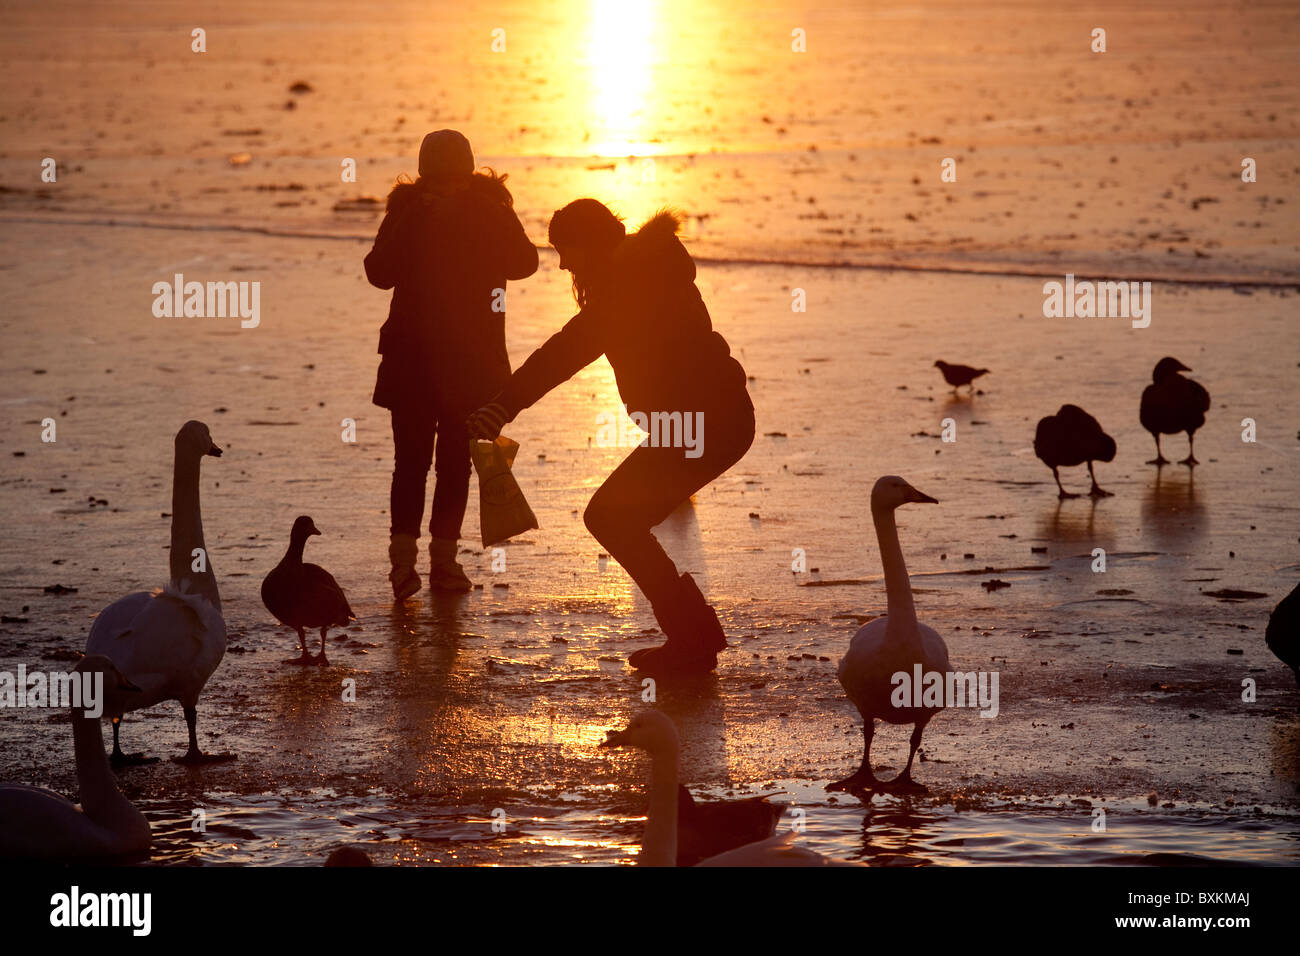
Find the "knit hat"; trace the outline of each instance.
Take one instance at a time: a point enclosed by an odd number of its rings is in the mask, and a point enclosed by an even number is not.
[[[474,159],[470,144],[464,135],[455,130],[443,129],[428,134],[424,139],[420,149],[418,170],[421,177],[443,178],[460,175],[467,176],[474,172]]]

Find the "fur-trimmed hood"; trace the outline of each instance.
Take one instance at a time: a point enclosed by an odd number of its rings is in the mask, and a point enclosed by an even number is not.
[[[627,236],[615,254],[616,268],[621,272],[632,269],[642,277],[661,281],[665,279],[694,281],[696,271],[694,263],[678,237],[682,216],[674,210],[664,208],[650,218],[634,233]]]
[[[473,202],[511,205],[511,197],[503,182],[480,174],[475,174],[460,180],[452,181],[429,181],[399,182],[391,190],[386,201],[386,211],[399,212],[420,204],[430,207],[444,205],[451,202]]]

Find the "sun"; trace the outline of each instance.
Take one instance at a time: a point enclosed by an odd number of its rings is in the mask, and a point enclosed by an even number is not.
[[[656,151],[656,146],[645,141],[655,48],[655,0],[592,0],[592,12],[587,54],[593,109],[592,152],[601,156],[647,155]]]

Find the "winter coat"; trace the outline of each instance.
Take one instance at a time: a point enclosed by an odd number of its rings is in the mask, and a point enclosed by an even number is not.
[[[382,356],[373,401],[381,407],[414,406],[461,418],[490,399],[509,377],[510,369],[505,340],[504,290],[508,279],[523,279],[537,270],[538,254],[498,186],[477,175],[466,185],[453,189],[430,189],[422,183],[396,186],[371,251],[364,260],[369,283],[393,292],[388,318],[381,329],[378,351]]]
[[[713,329],[709,312],[694,282],[697,268],[677,236],[679,218],[663,211],[620,242],[605,280],[589,296],[585,308],[524,361],[497,398],[511,418],[604,353],[613,369],[621,399],[629,412],[690,412],[751,406],[744,369],[731,355],[727,341]]]

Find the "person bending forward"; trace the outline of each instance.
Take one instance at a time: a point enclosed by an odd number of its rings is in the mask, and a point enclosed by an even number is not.
[[[630,416],[640,412],[646,422],[670,422],[677,439],[659,432],[656,447],[648,443],[633,450],[593,495],[583,515],[588,530],[633,579],[649,601],[667,641],[662,646],[637,650],[628,663],[648,673],[706,673],[716,667],[718,653],[727,646],[721,623],[689,574],[680,574],[651,531],[678,506],[741,459],[752,443],[755,432],[754,408],[747,391],[745,372],[713,325],[695,282],[696,266],[677,236],[680,220],[670,211],[659,212],[632,235],[607,207],[593,199],[579,199],[553,214],[548,237],[560,256],[560,268],[570,271],[580,312],[527,359],[492,402],[475,412],[466,423],[472,437],[493,440],[507,422],[604,353],[615,373],[619,394]],[[698,423],[689,443],[677,423]]]

